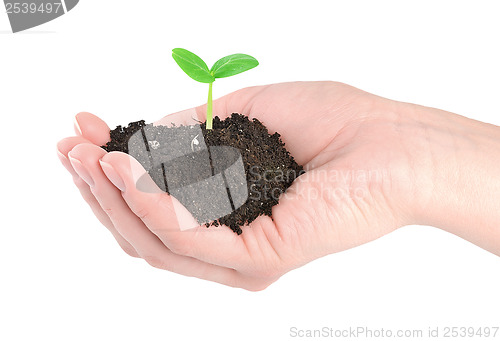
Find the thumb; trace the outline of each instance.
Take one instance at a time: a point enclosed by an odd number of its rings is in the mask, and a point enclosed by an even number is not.
[[[179,126],[180,125],[193,125],[207,122],[206,121],[206,113],[207,103],[199,106],[174,113],[168,115],[152,123],[156,126],[161,126],[159,125],[170,127],[173,125]],[[226,107],[227,99],[228,95],[227,95],[214,101],[213,102],[213,116],[217,116],[222,119],[230,115],[231,113],[226,111]]]
[[[266,89],[270,85],[264,85],[262,86],[255,86],[243,88],[228,94],[213,101],[213,116],[218,116],[221,120],[229,116],[233,113],[237,113],[248,116],[252,114],[252,107],[262,90]],[[206,103],[195,108],[198,115],[205,117],[207,105]]]
[[[241,89],[225,95],[213,101],[212,111],[214,117],[217,116],[222,120],[228,117],[233,113],[239,113],[245,115],[250,115],[252,106],[257,94],[267,86],[255,86]],[[206,122],[206,118],[207,104],[205,103],[196,107],[168,115],[154,123],[156,125],[164,125],[169,126],[173,123],[177,125],[182,124],[187,125]]]

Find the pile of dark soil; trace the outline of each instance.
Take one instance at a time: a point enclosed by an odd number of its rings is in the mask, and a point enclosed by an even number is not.
[[[278,203],[278,198],[304,170],[294,159],[286,149],[278,133],[270,134],[265,126],[257,119],[249,120],[247,116],[234,113],[224,120],[214,117],[212,130],[206,130],[204,123],[192,126],[156,126],[140,121],[130,123],[127,127],[119,126],[110,132],[111,140],[103,147],[107,152],[118,151],[128,153],[139,161],[160,188],[175,197],[190,211],[200,224],[205,223],[207,227],[222,224],[228,226],[238,234],[242,233],[241,227],[252,222],[260,215],[271,216],[272,207]]]

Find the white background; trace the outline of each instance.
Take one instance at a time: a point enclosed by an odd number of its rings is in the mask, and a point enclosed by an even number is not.
[[[500,326],[500,258],[450,234],[431,227],[408,226],[369,244],[318,260],[288,274],[263,292],[252,293],[158,270],[123,253],[107,230],[98,223],[56,157],[56,141],[73,133],[73,115],[84,110],[100,115],[112,126],[143,118],[151,122],[166,114],[199,105],[205,100],[207,88],[185,76],[171,58],[171,48],[182,47],[195,51],[210,64],[222,56],[238,52],[251,54],[260,61],[260,66],[250,72],[214,83],[214,98],[246,86],[296,80],[337,80],[388,98],[432,106],[499,125],[500,26],[498,1],[197,1],[167,1],[81,0],[80,4],[63,17],[23,33],[11,34],[6,13],[0,5],[0,116],[2,120],[1,140],[0,319],[0,340],[290,340],[290,326],[303,329],[365,327],[392,329],[465,326]]]

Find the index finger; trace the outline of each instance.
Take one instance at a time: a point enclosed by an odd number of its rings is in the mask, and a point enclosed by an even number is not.
[[[81,136],[96,145],[99,146],[105,145],[110,139],[110,129],[108,125],[101,119],[95,115],[87,112],[81,112],[75,116],[74,122],[75,130],[77,136]]]

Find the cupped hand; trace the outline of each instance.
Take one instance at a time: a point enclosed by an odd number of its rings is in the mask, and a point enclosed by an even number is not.
[[[382,236],[410,222],[414,198],[407,194],[416,192],[409,165],[412,159],[401,132],[402,118],[397,106],[404,105],[365,92],[344,84],[331,82],[295,82],[268,85],[242,89],[214,101],[213,113],[222,119],[235,112],[259,119],[272,132],[279,132],[289,151],[306,170],[280,198],[279,204],[273,207],[272,217],[260,216],[248,226],[243,227],[243,235],[237,235],[228,228],[199,226],[186,230],[180,224],[193,222],[176,217],[175,205],[179,205],[175,199],[160,190],[147,193],[138,190],[135,185],[135,173],[145,172],[138,163],[126,154],[118,152],[107,153],[101,148],[109,139],[109,127],[99,118],[88,113],[79,113],[76,118],[76,136],[65,138],[58,143],[58,153],[62,163],[73,176],[74,182],[100,222],[109,229],[125,252],[132,256],[143,258],[152,266],[189,276],[193,276],[248,290],[262,290],[287,272],[317,258],[362,244]],[[204,121],[205,105],[169,116],[155,123],[189,120],[193,118]]]

